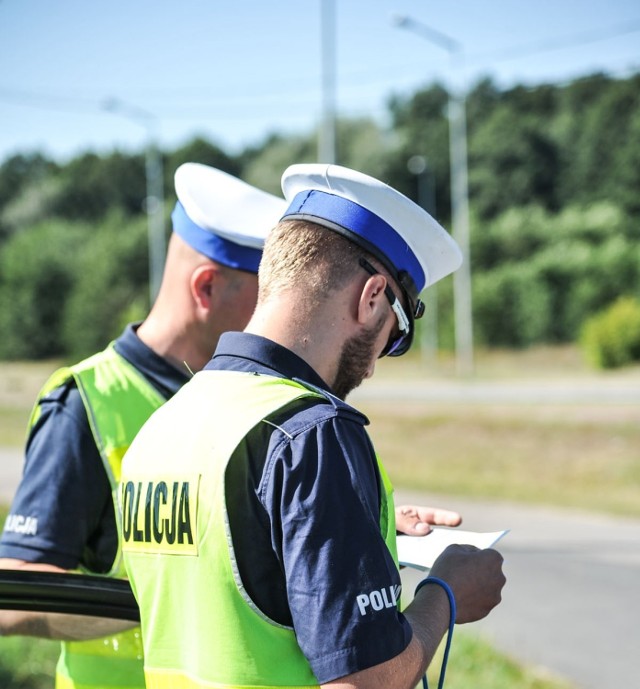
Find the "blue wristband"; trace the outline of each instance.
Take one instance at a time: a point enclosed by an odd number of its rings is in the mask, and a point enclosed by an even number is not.
[[[449,585],[444,581],[436,577],[430,576],[419,582],[415,590],[414,597],[423,586],[430,584],[434,584],[440,586],[446,593],[448,598],[450,610],[450,619],[448,632],[438,685],[438,689],[442,689],[444,685],[444,681],[456,618],[456,607],[454,595]],[[422,681],[424,689],[428,689],[427,675],[426,671]]]

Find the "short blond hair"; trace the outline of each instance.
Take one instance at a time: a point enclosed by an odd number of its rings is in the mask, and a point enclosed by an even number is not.
[[[327,295],[344,287],[354,276],[358,268],[359,257],[371,258],[368,252],[338,233],[311,222],[300,220],[283,220],[269,234],[266,241],[259,269],[259,303],[266,301],[273,295],[294,289],[304,288],[311,300],[320,301]]]

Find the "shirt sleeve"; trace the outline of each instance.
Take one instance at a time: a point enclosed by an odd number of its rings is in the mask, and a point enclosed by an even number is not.
[[[270,517],[272,544],[285,574],[288,601],[298,643],[321,684],[394,658],[407,647],[412,633],[408,622],[398,610],[401,585],[399,573],[380,532],[380,481],[373,449],[361,423],[333,415],[292,437],[283,437],[267,464],[260,496]]]
[[[31,431],[27,442],[23,474],[6,521],[0,542],[0,557],[15,558],[30,562],[51,564],[66,569],[74,569],[81,563],[100,574],[109,570],[116,552],[117,537],[109,482],[91,432],[80,394],[72,383],[55,390],[41,401],[41,416]]]

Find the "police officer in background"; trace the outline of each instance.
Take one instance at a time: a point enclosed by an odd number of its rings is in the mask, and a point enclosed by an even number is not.
[[[126,566],[141,612],[147,686],[151,689],[171,687],[310,687],[412,689],[425,671],[450,621],[450,596],[456,601],[458,624],[483,618],[500,600],[504,579],[499,552],[452,545],[435,562],[428,580],[405,610],[399,611],[400,584],[395,545],[394,510],[390,487],[366,431],[367,418],[344,401],[350,391],[373,373],[378,356],[400,356],[410,348],[416,319],[423,314],[418,292],[458,268],[461,258],[457,244],[427,213],[398,192],[371,177],[334,165],[293,165],[283,175],[283,190],[290,207],[268,238],[260,268],[258,305],[244,333],[223,334],[212,360],[143,426],[124,459],[121,492],[123,547]]]
[[[128,325],[121,336],[101,352],[84,361],[54,373],[39,396],[31,418],[24,471],[0,543],[0,567],[55,571],[81,570],[88,573],[125,577],[119,543],[115,504],[122,457],[144,421],[208,362],[222,332],[244,329],[254,309],[257,295],[257,272],[265,236],[286,209],[285,200],[259,190],[219,170],[189,162],[176,170],[175,185],[178,201],[173,212],[173,225],[161,287],[150,313],[142,323]],[[139,627],[105,640],[64,642],[55,680],[57,688],[126,689],[144,686]],[[61,638],[95,637],[100,625],[86,620],[82,631],[77,618],[4,611],[0,613],[1,632]]]

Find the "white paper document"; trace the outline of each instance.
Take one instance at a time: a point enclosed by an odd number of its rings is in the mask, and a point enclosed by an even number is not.
[[[416,536],[398,535],[397,540],[398,555],[400,565],[411,567],[423,571],[430,569],[438,556],[451,544],[466,544],[475,546],[481,549],[489,548],[504,536],[509,530],[505,530],[493,532],[476,532],[466,531],[455,528],[434,527],[431,533],[424,536]]]

